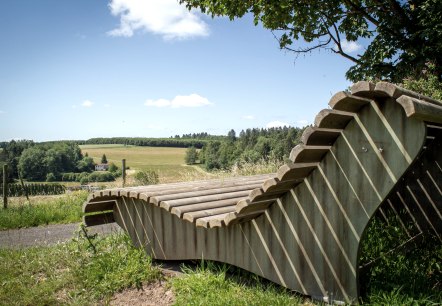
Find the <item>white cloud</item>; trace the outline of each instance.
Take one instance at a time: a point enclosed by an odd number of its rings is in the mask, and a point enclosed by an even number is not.
[[[117,36],[130,37],[134,35],[134,32],[138,30],[145,31],[160,35],[166,40],[173,39],[183,39],[198,36],[207,36],[209,32],[207,24],[194,12],[188,11],[184,5],[180,5],[177,0],[111,0],[109,5],[112,15],[116,16],[120,16],[120,23],[119,27],[106,33],[111,36]]]
[[[358,51],[362,49],[362,46],[356,42],[354,41],[350,41],[350,42],[346,40],[342,40],[341,42],[341,46],[344,52],[347,53],[352,53]],[[335,50],[338,50],[337,45],[335,45]]]
[[[203,106],[214,105],[208,99],[201,96],[197,94],[192,94],[187,96],[183,96],[179,95],[171,100],[164,99],[152,100],[146,100],[145,105],[155,107],[169,107],[173,108],[190,107],[199,107]]]
[[[242,117],[243,119],[250,120],[254,120],[255,118],[255,116],[253,115],[246,115]]]
[[[94,103],[93,102],[89,100],[86,100],[82,102],[82,106],[85,107],[89,108],[90,106],[91,108]]]
[[[275,121],[269,122],[266,126],[266,128],[270,128],[281,127],[288,126],[286,127],[290,126],[290,124],[285,122],[282,122],[277,120]]]
[[[309,121],[307,120],[299,120],[296,122],[298,126],[303,127],[309,124]]]

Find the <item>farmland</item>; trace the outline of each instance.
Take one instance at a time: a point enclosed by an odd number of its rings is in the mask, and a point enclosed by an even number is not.
[[[105,154],[109,163],[114,163],[121,168],[121,160],[126,158],[126,166],[133,170],[154,170],[159,174],[160,182],[163,183],[193,179],[205,178],[207,175],[203,173],[201,169],[194,166],[189,166],[184,164],[185,148],[154,147],[129,146],[114,144],[109,144],[105,145],[80,145],[83,155],[87,153],[96,163],[100,163],[102,155]]]

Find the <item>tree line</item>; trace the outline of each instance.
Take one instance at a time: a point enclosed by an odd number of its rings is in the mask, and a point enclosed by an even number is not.
[[[186,152],[185,160],[187,164],[193,164],[199,162],[203,164],[207,170],[222,169],[230,169],[234,164],[244,162],[251,163],[255,163],[261,160],[267,161],[271,160],[276,161],[283,161],[288,158],[291,150],[299,141],[304,129],[292,127],[278,127],[276,128],[262,129],[256,128],[243,130],[237,135],[233,129],[229,131],[226,137],[222,140],[209,141],[199,152],[194,148],[189,148]]]

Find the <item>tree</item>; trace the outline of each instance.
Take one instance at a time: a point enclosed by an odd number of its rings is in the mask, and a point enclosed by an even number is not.
[[[101,163],[103,164],[107,164],[108,162],[105,154],[104,153],[101,159]]]
[[[95,164],[92,158],[90,157],[85,157],[77,163],[77,168],[79,172],[90,172],[94,170]]]
[[[242,1],[222,0],[179,0],[189,8],[198,8],[204,13],[208,13],[213,16],[227,16],[232,20],[250,13],[254,16],[254,24],[262,23],[265,28],[270,29],[278,40],[281,48],[292,51],[298,55],[320,49],[324,49],[342,56],[354,63],[345,76],[352,81],[368,79],[384,79],[397,82],[408,76],[418,77],[425,67],[425,63],[430,62],[435,65],[436,74],[441,82],[442,66],[442,1],[438,0],[274,0],[265,1],[257,0]],[[361,54],[353,55],[346,51],[345,44],[366,38],[370,43]],[[297,42],[301,38],[309,44],[304,48]]]
[[[195,147],[190,147],[186,150],[185,157],[185,163],[189,165],[195,164],[198,158],[198,153]]]
[[[45,161],[45,156],[46,158],[45,151],[40,147],[36,146],[32,146],[24,150],[19,160],[18,167],[19,172],[21,177],[31,181],[42,181],[46,180],[47,170],[47,165]]]

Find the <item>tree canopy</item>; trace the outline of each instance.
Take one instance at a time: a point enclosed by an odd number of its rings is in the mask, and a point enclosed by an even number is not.
[[[250,0],[246,1],[228,0],[179,0],[189,8],[199,8],[202,12],[217,16],[227,16],[232,20],[251,12],[256,26],[260,21],[264,27],[274,32],[281,48],[293,51],[298,54],[307,53],[317,49],[325,49],[342,56],[353,62],[353,66],[347,71],[346,76],[351,81],[382,79],[398,82],[409,76],[418,77],[428,62],[435,64],[435,72],[440,81],[442,70],[442,0],[277,0]],[[353,55],[345,51],[344,44],[363,38],[370,42],[361,54]],[[306,47],[301,46],[298,42],[301,38],[310,45]]]

